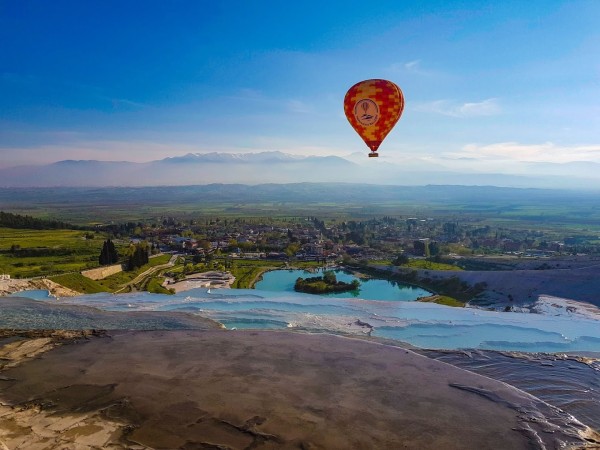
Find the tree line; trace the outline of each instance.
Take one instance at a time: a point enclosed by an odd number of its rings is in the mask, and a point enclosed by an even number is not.
[[[21,215],[0,211],[0,226],[9,228],[20,229],[35,229],[39,230],[52,229],[81,229],[83,228],[62,221],[41,219],[32,217],[27,215]]]

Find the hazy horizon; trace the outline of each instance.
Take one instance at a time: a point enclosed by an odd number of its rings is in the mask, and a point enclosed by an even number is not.
[[[218,184],[235,184],[258,185],[267,183],[282,184],[309,182],[314,183],[334,182],[338,183],[411,186],[438,185],[471,186],[490,186],[520,188],[567,189],[595,191],[600,190],[600,179],[597,175],[600,165],[592,162],[577,162],[560,164],[548,163],[520,163],[509,169],[500,167],[492,168],[488,171],[476,170],[469,171],[456,165],[439,163],[415,158],[399,163],[387,161],[370,161],[361,154],[350,155],[346,158],[337,156],[305,156],[276,152],[238,153],[212,153],[192,153],[139,163],[124,160],[116,161],[104,161],[77,159],[63,160],[48,164],[26,165],[0,169],[0,187],[50,187],[175,186]],[[576,178],[570,174],[575,171],[579,174]]]

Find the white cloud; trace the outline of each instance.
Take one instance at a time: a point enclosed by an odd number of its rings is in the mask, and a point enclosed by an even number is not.
[[[431,102],[427,102],[416,104],[414,108],[418,111],[432,113],[440,114],[453,117],[462,118],[496,115],[500,113],[501,109],[496,98],[492,98],[477,102],[458,103],[448,100],[439,100]]]
[[[472,158],[482,160],[504,160],[524,162],[543,162],[562,163],[584,161],[600,162],[600,144],[583,146],[560,146],[550,142],[539,144],[522,144],[515,142],[505,142],[486,145],[474,144],[469,144],[463,147],[462,151],[451,153],[445,155],[456,158]]]

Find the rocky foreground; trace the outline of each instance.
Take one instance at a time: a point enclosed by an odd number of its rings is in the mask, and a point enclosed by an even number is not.
[[[51,295],[55,297],[68,297],[80,295],[81,293],[65,287],[48,279],[43,278],[41,279],[16,279],[0,280],[0,296],[7,296],[16,293],[29,290],[48,290]]]
[[[595,433],[566,414],[510,386],[416,354],[409,350],[374,342],[336,336],[273,331],[227,331],[208,328],[204,330],[76,332],[32,331],[4,331],[0,336],[0,448],[90,449],[153,448],[186,449],[309,449],[365,448],[521,449],[595,446],[600,440]]]

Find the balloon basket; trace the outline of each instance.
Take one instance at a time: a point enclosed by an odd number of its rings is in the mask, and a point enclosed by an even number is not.
[[[372,158],[373,157],[377,157],[379,156],[377,152],[373,152],[369,154],[368,153],[368,157]]]

